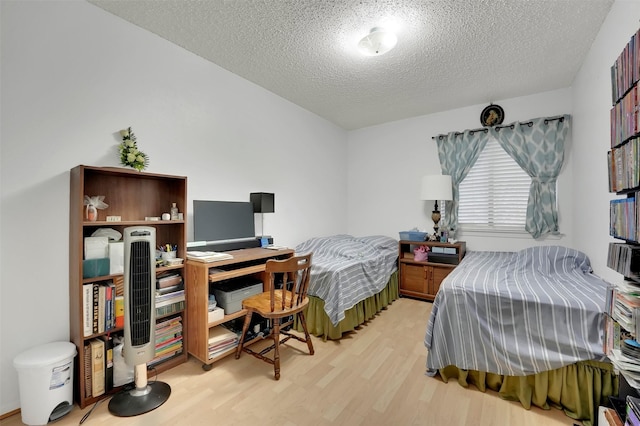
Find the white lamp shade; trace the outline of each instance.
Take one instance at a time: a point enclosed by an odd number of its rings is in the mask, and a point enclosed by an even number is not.
[[[372,29],[369,34],[361,39],[358,45],[359,50],[363,55],[370,56],[376,56],[384,54],[394,48],[397,42],[397,36],[391,32],[390,32],[378,27]]]
[[[447,175],[427,175],[422,178],[421,194],[420,199],[423,200],[431,200],[435,201],[444,200],[452,200],[452,185],[451,176]]]

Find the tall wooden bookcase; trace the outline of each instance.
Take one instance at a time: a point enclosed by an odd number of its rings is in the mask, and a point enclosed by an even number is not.
[[[609,180],[609,191],[620,196],[610,201],[610,217],[609,232],[612,237],[623,241],[609,244],[607,266],[624,275],[624,280],[612,288],[608,296],[609,303],[607,307],[608,316],[605,337],[607,355],[622,374],[623,383],[627,381],[632,387],[621,385],[619,392],[622,397],[626,394],[638,395],[640,384],[636,379],[638,372],[635,368],[632,372],[626,368],[630,365],[624,357],[631,354],[637,363],[640,358],[634,352],[629,350],[627,339],[637,339],[640,332],[636,326],[640,321],[640,299],[637,295],[640,290],[640,86],[640,29],[623,50],[611,68],[612,100],[613,105],[610,116],[611,126],[611,150],[607,153]]]
[[[144,219],[161,217],[162,213],[170,211],[172,203],[176,203],[180,211],[187,217],[187,177],[139,172],[132,169],[97,167],[80,165],[70,170],[70,230],[69,283],[70,305],[70,334],[72,342],[76,345],[79,355],[75,362],[74,387],[75,401],[83,408],[118,390],[118,388],[113,389],[100,396],[89,396],[85,388],[86,369],[84,363],[85,348],[90,340],[111,334],[122,333],[123,328],[113,328],[104,332],[85,336],[83,312],[83,284],[114,281],[118,296],[122,293],[123,274],[98,276],[91,278],[83,278],[84,238],[90,236],[99,228],[112,228],[123,234],[124,228],[137,225],[152,226],[156,228],[156,241],[158,245],[170,243],[177,246],[177,257],[186,258],[186,220],[167,220],[153,221]],[[166,316],[156,318],[156,322],[173,317],[179,317],[182,323],[183,351],[153,366],[157,372],[165,371],[187,360],[187,322],[186,308]],[[97,221],[86,221],[85,216],[84,195],[93,196],[103,195],[108,208],[98,211]],[[161,266],[156,269],[157,275],[166,271],[179,272],[184,277],[184,264],[175,266]],[[119,216],[121,221],[106,221],[107,216]]]

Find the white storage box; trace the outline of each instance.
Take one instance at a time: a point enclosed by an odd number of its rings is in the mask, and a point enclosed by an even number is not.
[[[104,236],[100,236],[96,237],[84,237],[84,260],[103,258],[109,258],[109,241],[108,237]]]
[[[109,242],[110,274],[120,274],[124,272],[124,241],[117,241],[115,242]]]
[[[218,305],[222,308],[227,315],[234,313],[242,309],[242,301],[251,296],[261,293],[263,290],[263,283],[259,281],[245,278],[238,278],[240,279],[229,280],[221,283],[214,287],[213,291]]]
[[[73,406],[73,377],[74,367],[73,360],[77,352],[74,344],[69,342],[53,342],[30,349],[16,356],[13,363],[19,375],[19,388],[22,422],[28,425],[45,425],[50,421],[54,421],[70,412]]]
[[[208,314],[208,322],[210,323],[221,320],[224,318],[225,312],[221,307],[216,307],[213,311],[209,311]]]

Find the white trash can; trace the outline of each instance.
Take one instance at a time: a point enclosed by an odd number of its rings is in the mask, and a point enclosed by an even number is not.
[[[74,344],[69,342],[52,342],[28,350],[15,357],[13,363],[19,375],[19,388],[22,422],[28,425],[45,425],[50,421],[56,420],[70,412],[73,406],[73,378],[74,366],[73,361],[77,352]]]

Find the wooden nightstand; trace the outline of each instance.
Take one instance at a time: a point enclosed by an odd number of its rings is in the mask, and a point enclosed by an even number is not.
[[[400,295],[413,297],[433,301],[444,278],[460,263],[466,252],[466,244],[463,240],[455,243],[444,243],[428,241],[417,241],[401,240],[399,243]],[[428,261],[414,261],[414,250],[417,246],[429,246]]]

